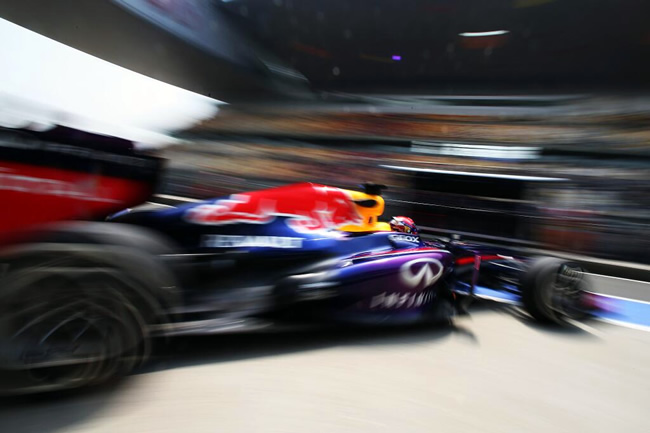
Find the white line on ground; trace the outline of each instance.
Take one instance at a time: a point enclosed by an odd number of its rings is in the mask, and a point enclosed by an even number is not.
[[[614,325],[628,328],[647,332],[650,332],[650,327],[648,326],[629,323],[612,319],[602,318],[596,318],[596,320],[606,323]]]
[[[613,299],[616,299],[631,302],[646,304],[650,304],[650,301],[646,301],[629,298],[606,294],[601,293],[589,292],[596,295]]]
[[[568,323],[575,327],[593,335],[600,338],[604,337],[605,333],[593,327],[579,321],[573,320],[571,319],[567,319]]]
[[[613,279],[630,282],[650,285],[650,282],[646,281],[630,279],[625,278],[606,275],[601,274],[589,273],[588,272],[584,274],[599,277],[608,278]]]

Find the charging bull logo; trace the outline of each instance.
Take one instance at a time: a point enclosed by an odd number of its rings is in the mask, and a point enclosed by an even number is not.
[[[221,225],[241,223],[250,224],[266,224],[274,221],[276,217],[285,217],[289,227],[298,232],[307,232],[316,230],[333,229],[345,225],[361,223],[361,218],[356,209],[354,204],[343,190],[326,186],[307,184],[299,184],[249,193],[231,195],[228,199],[219,200],[213,203],[199,205],[188,210],[185,217],[187,221],[197,224],[214,225]]]

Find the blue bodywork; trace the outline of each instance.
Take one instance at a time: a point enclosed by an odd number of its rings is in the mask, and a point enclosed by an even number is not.
[[[386,231],[351,232],[328,228],[304,230],[295,222],[307,219],[304,209],[293,213],[271,206],[273,211],[259,211],[266,205],[262,199],[246,211],[227,209],[221,203],[245,203],[247,198],[231,197],[154,210],[124,211],[110,217],[110,221],[143,226],[156,231],[176,245],[178,259],[183,265],[176,267],[184,288],[184,305],[176,310],[183,312],[181,320],[195,319],[189,312],[199,311],[201,316],[218,314],[233,317],[261,317],[285,320],[330,321],[363,324],[394,324],[446,320],[457,312],[464,312],[467,297],[476,296],[518,304],[522,293],[522,279],[529,267],[529,259],[512,256],[508,251],[455,241],[425,241],[419,235]],[[337,210],[315,203],[329,213],[320,221],[330,222]]]

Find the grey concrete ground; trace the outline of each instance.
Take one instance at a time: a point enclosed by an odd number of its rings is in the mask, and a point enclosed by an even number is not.
[[[592,282],[592,290],[596,292],[616,296],[637,300],[641,300],[646,302],[650,302],[650,282],[644,281],[640,281],[595,274],[590,274],[589,277]]]
[[[83,394],[4,402],[0,414],[0,432],[107,432],[404,432],[650,432],[650,333],[600,324],[594,328],[563,330],[540,327],[506,309],[478,307],[472,316],[458,319],[454,328],[423,328],[342,333],[322,332],[305,334],[220,336],[177,340],[154,359],[147,368],[115,387]]]

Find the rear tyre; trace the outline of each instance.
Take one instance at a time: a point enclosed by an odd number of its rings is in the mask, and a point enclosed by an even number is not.
[[[44,267],[30,267],[14,270],[4,282],[0,296],[0,372],[3,377],[3,393],[29,393],[61,390],[99,384],[127,373],[148,355],[147,317],[129,293],[133,293],[133,282],[121,270],[94,266],[75,266]]]
[[[541,258],[534,263],[524,277],[522,283],[522,301],[525,308],[532,317],[541,322],[564,324],[569,320],[577,320],[584,319],[588,314],[583,302],[585,293],[588,289],[589,285],[584,271],[579,264],[555,258]]]

